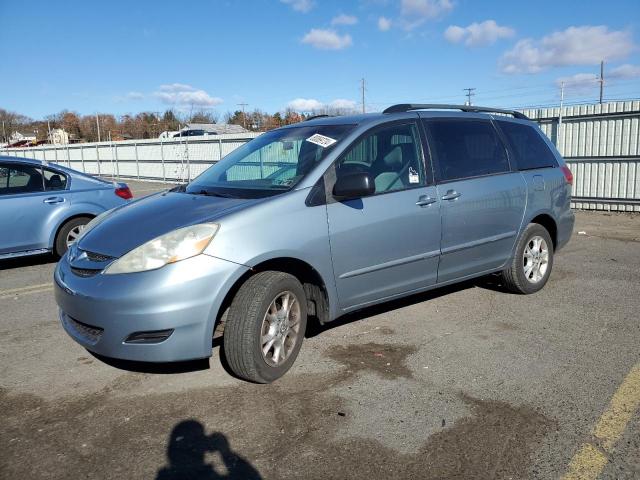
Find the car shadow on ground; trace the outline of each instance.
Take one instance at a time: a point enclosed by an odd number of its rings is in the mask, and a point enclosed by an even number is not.
[[[421,303],[461,291],[473,288],[482,288],[503,293],[508,293],[500,281],[500,277],[496,275],[490,275],[443,287],[365,308],[352,313],[346,314],[331,322],[321,325],[315,318],[310,318],[306,328],[305,338],[312,338],[330,330],[394,310]],[[209,358],[181,362],[157,363],[123,360],[105,357],[92,352],[88,352],[93,356],[104,363],[119,369],[137,373],[166,374],[175,374],[206,370],[210,368]],[[222,336],[215,336],[212,341],[212,355],[218,355],[222,366],[229,375],[239,378],[231,370],[225,356]]]
[[[186,479],[201,480],[235,479],[240,480],[261,480],[261,476],[255,467],[246,459],[231,449],[230,443],[225,435],[219,432],[214,432],[210,435],[206,434],[204,426],[199,421],[191,419],[182,421],[175,426],[171,432],[167,449],[167,465],[161,468],[157,473],[156,480],[182,480]],[[210,457],[212,462],[206,462],[208,454],[218,454]]]
[[[7,270],[55,263],[59,260],[52,254],[40,254],[38,255],[27,256],[0,260],[0,270]]]

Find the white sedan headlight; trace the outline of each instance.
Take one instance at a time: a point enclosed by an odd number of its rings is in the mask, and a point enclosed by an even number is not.
[[[213,239],[219,228],[219,224],[205,223],[178,229],[151,240],[129,252],[114,262],[105,270],[104,274],[115,274],[141,272],[160,268],[168,264],[177,262],[201,254]]]

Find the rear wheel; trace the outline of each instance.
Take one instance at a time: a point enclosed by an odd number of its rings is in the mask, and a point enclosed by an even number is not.
[[[510,265],[501,274],[505,287],[512,292],[526,294],[535,293],[544,287],[548,280],[553,266],[553,244],[549,232],[541,225],[533,223],[528,225],[519,240],[514,257]]]
[[[250,278],[241,286],[230,305],[226,321],[223,340],[226,359],[233,372],[240,377],[258,383],[270,383],[285,374],[293,364],[301,347],[305,332],[307,317],[306,298],[303,287],[295,277],[284,272],[268,271],[259,273]]]
[[[88,217],[77,217],[66,222],[59,230],[54,243],[54,252],[56,256],[61,257],[67,250],[72,243],[77,239],[84,228],[89,222],[92,219]]]

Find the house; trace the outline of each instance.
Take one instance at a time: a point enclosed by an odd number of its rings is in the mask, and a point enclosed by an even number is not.
[[[36,133],[33,131],[28,131],[22,130],[24,131],[14,131],[10,138],[10,144],[21,142],[36,142]]]
[[[60,128],[56,128],[51,130],[48,136],[49,143],[56,145],[65,145],[70,143],[69,134],[65,130]]]

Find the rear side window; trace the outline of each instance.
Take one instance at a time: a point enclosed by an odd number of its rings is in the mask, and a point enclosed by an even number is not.
[[[540,134],[534,127],[512,122],[499,121],[498,124],[505,136],[514,155],[519,170],[526,170],[550,167],[557,167],[557,162],[554,155],[542,138]]]
[[[45,187],[46,191],[58,190],[62,190],[66,189],[67,181],[67,176],[60,172],[45,169],[43,170]]]
[[[487,121],[447,119],[439,120],[426,120],[425,125],[429,133],[429,144],[435,160],[440,180],[445,181],[502,173],[510,170],[505,148],[491,123]]]

